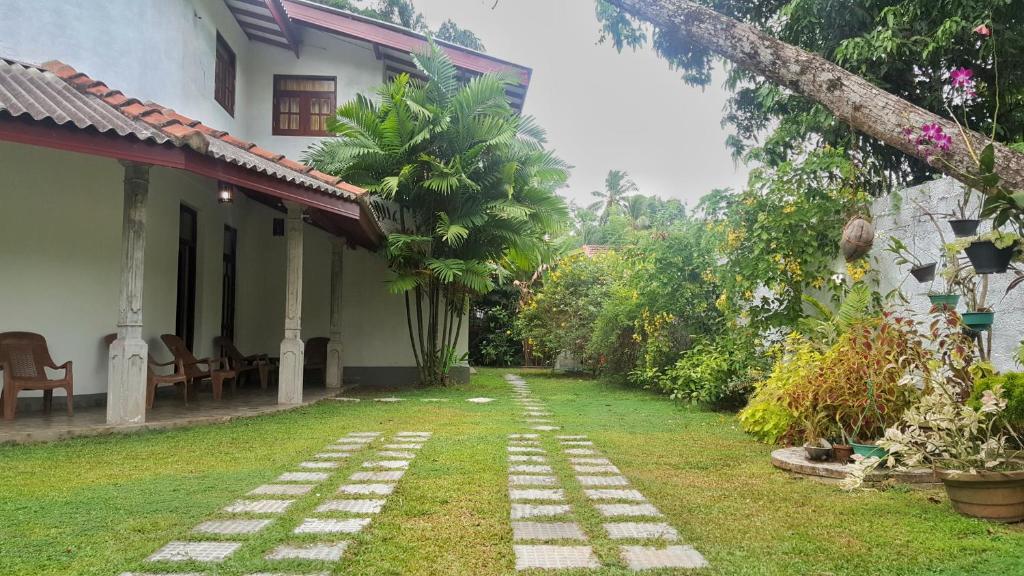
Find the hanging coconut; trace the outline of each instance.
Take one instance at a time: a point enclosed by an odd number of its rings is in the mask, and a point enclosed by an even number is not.
[[[861,258],[867,254],[872,248],[875,236],[875,228],[873,224],[862,217],[858,216],[850,220],[844,228],[840,244],[841,250],[847,262],[852,262]]]

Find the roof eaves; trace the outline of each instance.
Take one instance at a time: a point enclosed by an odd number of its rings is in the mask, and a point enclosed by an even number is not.
[[[137,99],[126,97],[121,93],[59,61],[52,61],[35,68],[55,75],[77,91],[104,103],[132,121],[134,125],[151,131],[179,147],[186,146],[200,153],[318,191],[351,200],[355,200],[364,195],[365,190],[342,181],[336,177],[329,175],[243,140],[152,102],[143,103]]]
[[[523,76],[523,85],[528,86],[532,80],[532,68],[503,59],[454,43],[431,37],[400,25],[325,5],[311,0],[286,0],[289,2],[327,13],[339,15],[354,20],[370,24],[395,32],[427,42],[432,40],[439,45],[451,50],[460,52],[491,61],[502,66],[518,70]]]

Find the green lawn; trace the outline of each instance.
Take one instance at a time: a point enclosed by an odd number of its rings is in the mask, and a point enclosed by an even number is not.
[[[407,400],[396,404],[327,402],[286,413],[191,429],[69,441],[56,444],[0,448],[0,575],[117,575],[123,570],[151,570],[141,560],[170,540],[183,538],[201,520],[217,517],[219,509],[351,431],[434,431],[380,516],[362,533],[333,573],[369,575],[426,574],[480,576],[514,573],[507,487],[506,435],[524,431],[500,371],[481,371],[470,386],[397,394]],[[535,396],[546,402],[566,434],[586,434],[679,531],[683,541],[696,547],[712,563],[706,574],[995,575],[1024,574],[1024,530],[966,519],[953,514],[942,491],[841,492],[831,486],[792,478],[770,467],[767,448],[742,435],[733,416],[697,411],[642,391],[617,388],[598,382],[525,373]],[[306,496],[259,536],[249,537],[239,553],[207,574],[234,576],[267,569],[261,554],[275,545],[363,460],[355,457],[315,495]],[[573,484],[566,483],[577,521],[583,525],[606,568],[592,574],[627,574],[599,526],[601,521]],[[310,572],[330,567],[299,563],[272,567],[283,572]],[[475,396],[496,397],[496,402],[476,406],[463,400]],[[562,458],[554,458],[560,476],[571,476]],[[420,398],[448,398],[444,403],[421,402]]]

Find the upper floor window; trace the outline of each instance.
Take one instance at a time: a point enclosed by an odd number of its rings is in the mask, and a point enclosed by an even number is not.
[[[327,120],[336,114],[336,78],[323,76],[295,76],[275,75],[274,82],[273,135],[328,136]]]
[[[234,115],[235,101],[236,67],[236,57],[234,52],[223,37],[217,32],[216,42],[215,89],[215,99],[229,114]]]

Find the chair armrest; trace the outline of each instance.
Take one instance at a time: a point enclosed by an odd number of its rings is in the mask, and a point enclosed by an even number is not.
[[[152,360],[150,360],[149,364],[156,367],[163,367],[170,366],[175,364],[182,363],[183,364],[181,360],[176,359],[166,362],[159,362]]]
[[[68,361],[58,366],[53,366],[54,369],[64,371],[64,379],[70,380],[72,376],[72,368],[73,364],[72,361]]]
[[[230,370],[230,365],[227,357],[213,357],[209,358],[207,363],[211,370]]]

